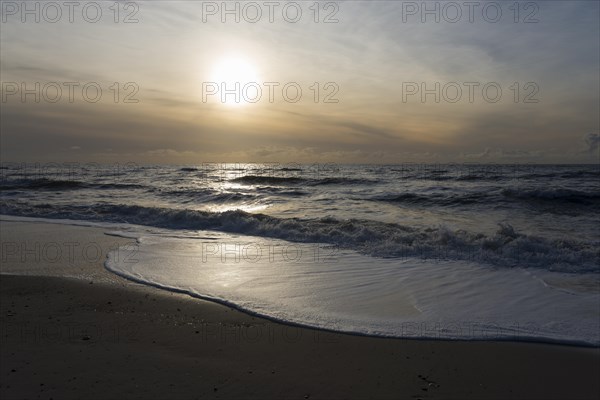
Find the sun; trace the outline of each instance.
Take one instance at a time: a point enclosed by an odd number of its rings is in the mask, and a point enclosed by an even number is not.
[[[213,68],[211,81],[215,83],[218,87],[218,98],[221,103],[232,106],[241,105],[258,102],[261,93],[259,76],[256,68],[252,62],[247,59],[242,57],[232,56],[220,60],[215,64]]]

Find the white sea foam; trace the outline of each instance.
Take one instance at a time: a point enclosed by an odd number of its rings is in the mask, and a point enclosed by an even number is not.
[[[281,239],[296,242],[317,242],[335,245],[367,255],[379,257],[410,258],[416,257],[428,260],[442,259],[480,262],[502,267],[526,266],[570,272],[599,272],[600,243],[592,238],[582,242],[568,238],[553,239],[519,233],[509,224],[500,224],[496,232],[492,235],[452,228],[442,225],[425,228],[370,220],[340,220],[328,217],[315,220],[282,218],[240,211],[215,212],[123,205],[92,205],[94,206],[42,209],[27,208],[26,214],[33,216],[49,215],[55,218],[112,222],[122,221],[136,225],[177,230],[212,230]]]
[[[600,346],[600,295],[597,290],[580,290],[570,282],[569,291],[556,282],[568,282],[568,275],[562,273],[518,268],[502,269],[459,261],[430,261],[414,259],[381,259],[317,244],[296,243],[248,236],[236,236],[223,233],[201,232],[186,238],[169,237],[167,231],[140,237],[135,259],[119,259],[119,252],[111,252],[105,266],[111,271],[135,281],[221,302],[255,314],[291,323],[360,334],[413,338],[526,340],[583,344]],[[598,281],[598,274],[590,274],[589,279]]]

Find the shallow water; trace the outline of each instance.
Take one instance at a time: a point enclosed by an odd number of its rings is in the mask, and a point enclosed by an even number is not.
[[[597,166],[479,165],[392,165],[388,166],[267,164],[205,164],[193,166],[79,165],[49,165],[1,164],[0,214],[121,224],[116,234],[138,237],[140,262],[130,265],[112,255],[107,265],[110,270],[137,280],[216,299],[262,315],[303,324],[360,333],[397,336],[461,338],[513,338],[598,344],[600,305],[600,171]],[[202,262],[202,256],[213,257],[224,251],[226,258]]]

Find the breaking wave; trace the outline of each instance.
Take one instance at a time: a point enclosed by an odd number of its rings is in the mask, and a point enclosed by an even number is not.
[[[241,211],[214,212],[129,205],[109,205],[75,206],[60,208],[47,204],[33,206],[21,203],[3,202],[0,208],[0,213],[10,215],[125,223],[171,229],[212,230],[288,240],[294,242],[325,243],[377,257],[414,258],[477,261],[500,267],[532,267],[565,272],[600,272],[600,241],[585,242],[565,239],[558,240],[518,233],[509,224],[501,224],[495,234],[490,235],[462,230],[453,230],[444,226],[418,227],[405,226],[400,224],[358,219],[340,220],[329,217],[317,219],[279,218],[262,214],[254,214]]]

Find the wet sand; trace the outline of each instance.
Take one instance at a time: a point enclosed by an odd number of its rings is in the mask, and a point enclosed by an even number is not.
[[[251,316],[221,305],[133,283],[103,270],[105,251],[133,241],[105,235],[105,229],[47,224],[1,221],[2,248],[0,320],[2,329],[0,355],[0,396],[5,399],[22,398],[288,398],[292,399],[343,398],[569,399],[597,398],[600,394],[600,349],[532,343],[445,341],[390,339],[348,335],[290,326]],[[52,243],[59,248],[89,249],[88,254],[77,250],[57,256],[49,252]],[[7,275],[20,269],[31,276]],[[100,257],[91,253],[91,247],[102,250]]]

